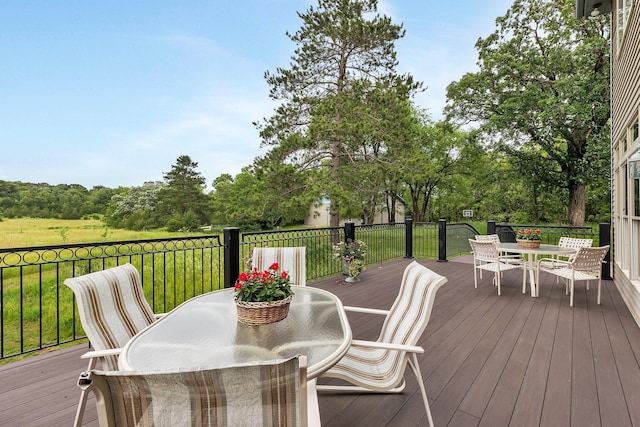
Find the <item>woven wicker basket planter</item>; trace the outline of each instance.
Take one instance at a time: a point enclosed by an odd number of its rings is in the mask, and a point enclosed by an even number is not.
[[[517,239],[517,243],[518,247],[525,248],[539,248],[542,241],[538,240],[529,240]]]
[[[244,324],[251,325],[258,325],[274,323],[282,320],[287,317],[291,300],[293,296],[291,295],[284,299],[271,302],[242,302],[236,301],[237,313],[238,321]]]

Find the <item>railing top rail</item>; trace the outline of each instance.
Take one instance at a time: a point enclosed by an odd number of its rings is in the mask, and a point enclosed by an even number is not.
[[[220,235],[214,235],[190,236],[166,238],[142,239],[96,242],[79,243],[71,244],[49,245],[22,247],[0,248],[0,253],[15,252],[32,252],[42,250],[65,249],[93,247],[129,244],[154,243],[158,242],[179,241],[187,241],[213,239],[220,242]]]
[[[507,227],[516,228],[520,227],[535,228],[546,228],[567,229],[574,229],[593,230],[593,228],[589,226],[581,226],[559,225],[541,225],[523,224],[519,224],[501,223],[496,225],[496,227]]]
[[[297,229],[283,230],[267,231],[245,232],[241,233],[242,236],[265,235],[270,235],[291,233],[295,233],[307,231],[318,231],[335,230],[339,230],[344,227],[313,227],[315,228]]]

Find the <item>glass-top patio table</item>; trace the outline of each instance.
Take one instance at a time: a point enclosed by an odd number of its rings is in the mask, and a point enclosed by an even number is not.
[[[124,370],[146,370],[191,369],[202,367],[212,368],[247,362],[260,361],[292,357],[298,354],[306,355],[308,359],[308,378],[313,379],[333,366],[347,351],[351,342],[351,330],[342,303],[335,295],[320,289],[308,287],[295,287],[288,316],[284,320],[267,325],[251,326],[238,323],[232,288],[209,293],[190,299],[141,331],[128,342],[119,357],[119,369]]]
[[[525,263],[525,267],[529,270],[529,280],[532,297],[539,297],[539,292],[538,285],[536,281],[535,265],[537,260],[538,255],[548,255],[552,256],[565,255],[563,256],[574,254],[577,249],[562,247],[555,245],[545,244],[541,244],[539,248],[520,247],[515,243],[497,243],[496,248],[501,252],[516,253],[524,255],[523,259]]]

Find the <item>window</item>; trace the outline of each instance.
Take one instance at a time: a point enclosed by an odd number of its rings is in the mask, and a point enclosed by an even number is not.
[[[633,0],[617,0],[617,46],[619,51],[622,44],[626,28],[628,24],[630,11],[633,5]]]

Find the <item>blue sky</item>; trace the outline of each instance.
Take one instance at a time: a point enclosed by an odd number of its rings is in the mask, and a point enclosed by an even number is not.
[[[84,0],[8,0],[0,2],[0,180],[56,184],[80,184],[88,188],[98,185],[110,187],[142,185],[146,181],[162,180],[180,154],[190,155],[209,185],[222,172],[234,175],[264,152],[252,123],[272,114],[275,105],[269,98],[263,72],[287,66],[295,46],[284,33],[297,31],[302,23],[295,12],[308,10],[311,0],[237,0],[233,1],[175,0],[98,1]],[[476,69],[477,53],[473,45],[479,37],[485,37],[495,29],[495,19],[505,13],[512,0],[442,2],[433,0],[381,0],[378,9],[406,28],[406,37],[397,42],[399,73],[409,72],[429,88],[415,99],[418,105],[427,109],[435,119],[441,118],[447,84]]]

